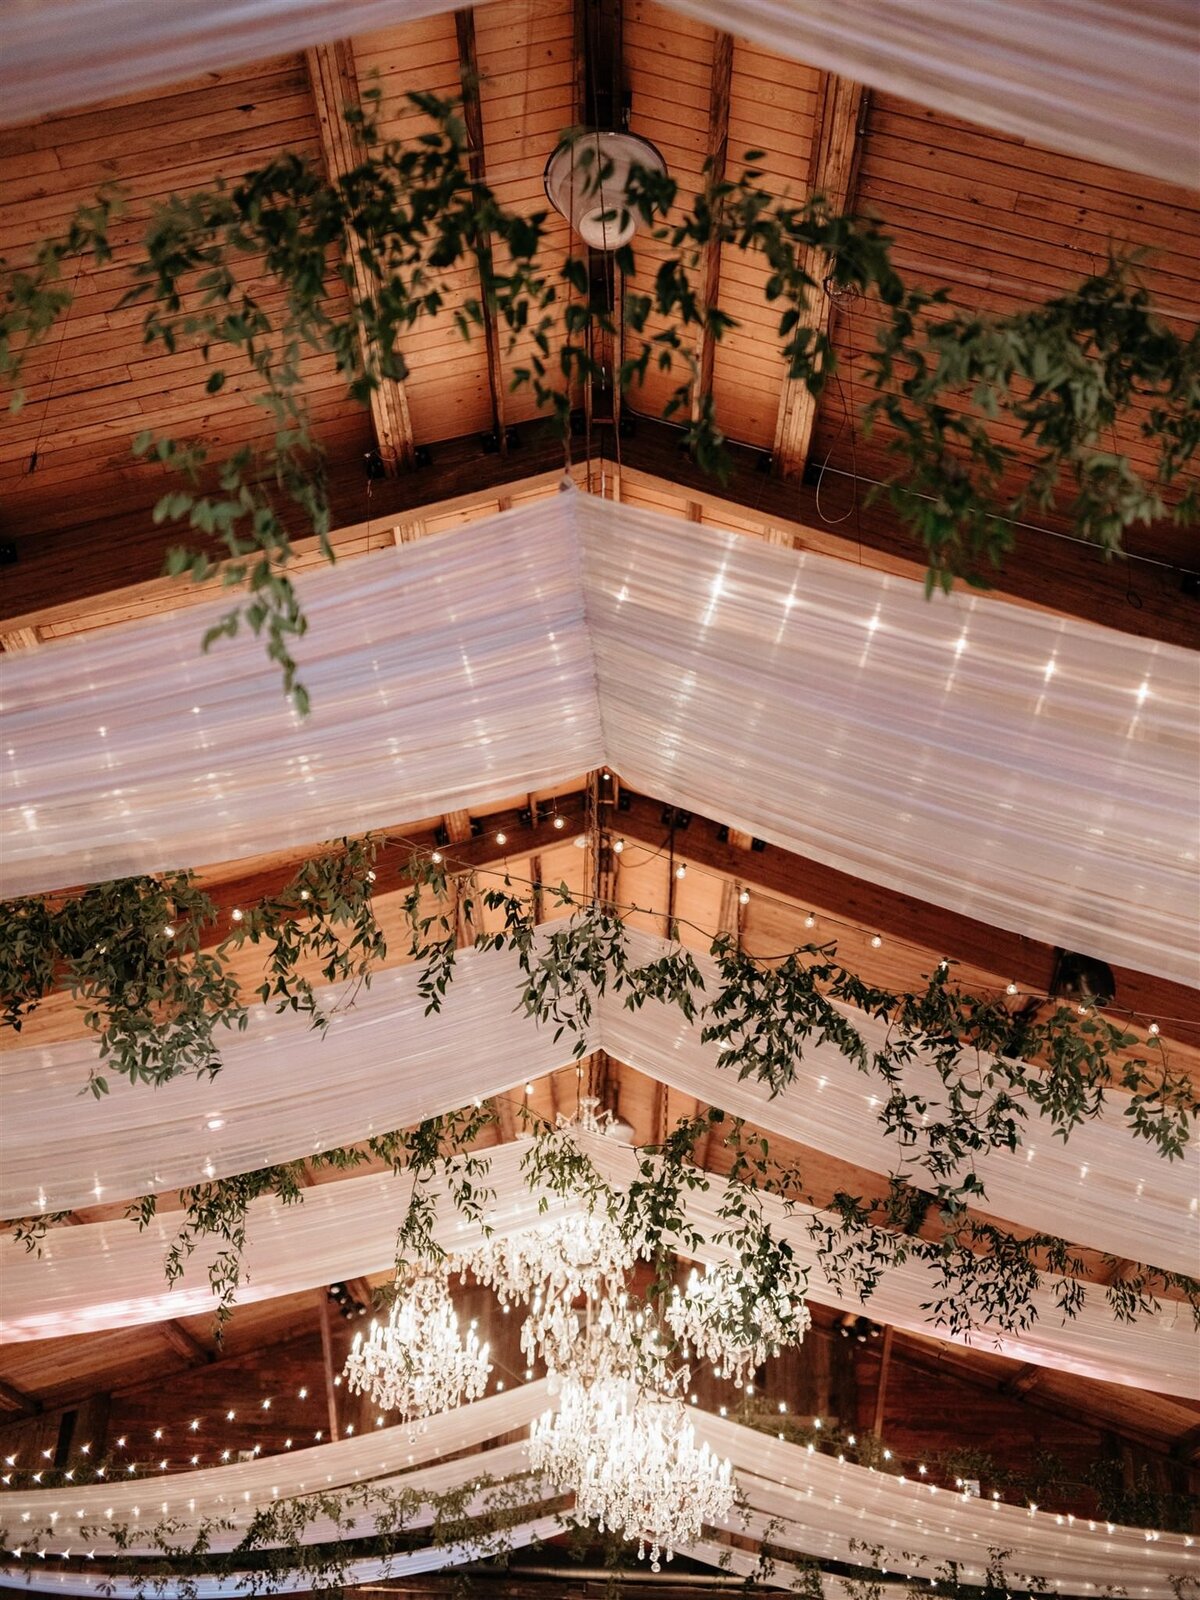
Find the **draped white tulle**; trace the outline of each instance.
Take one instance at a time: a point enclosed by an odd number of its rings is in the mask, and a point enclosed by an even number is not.
[[[20,1216],[171,1190],[308,1155],[464,1106],[572,1064],[572,1043],[515,1010],[519,970],[508,953],[468,950],[458,956],[458,971],[440,1014],[426,1015],[414,967],[386,970],[344,1011],[336,1011],[337,988],[327,998],[334,1015],[324,1035],[293,1014],[254,1014],[247,1031],[222,1041],[223,1069],[216,1081],[183,1078],[153,1090],[118,1080],[100,1101],[79,1094],[98,1052],[91,1040],[11,1052],[0,1073],[5,1109],[0,1215]],[[1183,1161],[1167,1161],[1127,1129],[1115,1095],[1100,1118],[1083,1123],[1064,1145],[1032,1108],[1020,1150],[982,1152],[973,1164],[987,1191],[981,1205],[990,1215],[1130,1259],[1190,1273],[1200,1251],[1197,1149],[1190,1145]],[[774,1098],[762,1084],[718,1067],[719,1046],[701,1043],[701,1028],[659,1001],[630,1012],[616,993],[598,998],[585,1043],[653,1078],[774,1133],[882,1175],[898,1170],[901,1152],[878,1123],[881,1081],[860,1072],[832,1044],[806,1044],[794,1084]],[[645,964],[667,953],[668,942],[630,928],[630,959]],[[932,1069],[915,1064],[905,1072],[906,1089],[939,1103],[940,1083]],[[883,1045],[883,1024],[847,1007],[846,1014],[872,1048]],[[715,963],[702,953],[696,956],[709,997],[720,990]]]
[[[1200,1552],[1191,1538],[1167,1534],[1148,1538],[1146,1532],[966,1497],[940,1487],[840,1461],[706,1412],[694,1411],[691,1418],[700,1438],[733,1463],[747,1508],[732,1511],[724,1527],[824,1561],[856,1563],[864,1546],[879,1547],[888,1568],[929,1578],[944,1561],[958,1561],[960,1579],[978,1577],[990,1551],[1003,1550],[1008,1573],[1071,1589],[1103,1588],[1115,1578],[1158,1600],[1178,1592],[1170,1583],[1200,1572]],[[133,1484],[16,1492],[3,1496],[6,1510],[35,1529],[55,1525],[54,1535],[38,1544],[54,1552],[80,1544],[71,1531],[82,1522],[150,1523],[168,1515],[184,1535],[210,1516],[231,1514],[244,1526],[259,1507],[303,1493],[371,1480],[432,1494],[486,1476],[498,1478],[522,1472],[523,1445],[517,1444],[428,1467],[419,1464],[524,1425],[552,1399],[542,1381],[431,1420],[429,1433],[408,1452],[413,1469],[396,1476],[397,1456],[406,1456],[396,1428],[362,1438],[290,1455]],[[100,1528],[86,1543],[102,1556],[112,1543]],[[152,1548],[135,1534],[129,1549],[134,1553]],[[371,1533],[371,1518],[356,1523],[356,1537]],[[214,1548],[228,1548],[232,1535],[220,1535]],[[544,1499],[535,1482],[530,1484],[530,1499]]]
[[[1195,186],[1197,179],[1196,127],[1198,62],[1194,13],[1184,0],[1151,0],[1135,9],[1116,0],[1075,0],[1070,6],[1038,4],[1036,0],[974,0],[966,8],[949,0],[924,0],[919,6],[896,0],[673,0],[677,8],[712,26],[758,42],[774,51],[972,121],[1062,150]],[[9,124],[100,99],[450,10],[449,0],[215,0],[204,6],[146,6],[143,0],[43,0],[0,7],[0,116]]]
[[[258,641],[243,638],[199,656],[206,607],[13,657],[4,670],[5,893],[18,893],[293,846],[528,791],[607,760],[634,786],[850,873],[996,925],[1186,983],[1196,981],[1197,705],[1191,653],[979,596],[926,601],[916,583],[567,493],[456,532],[300,579],[312,631],[296,648],[316,708],[307,723],[285,710]]]
[[[17,1342],[204,1314],[213,1306],[206,1268],[210,1252],[202,1245],[188,1261],[180,1283],[168,1290],[163,1282],[163,1257],[172,1237],[171,1218],[164,1215],[143,1231],[123,1220],[55,1230],[38,1260],[7,1236],[0,1242],[1,1337]],[[389,1271],[409,1189],[406,1177],[374,1174],[307,1189],[300,1205],[260,1199],[250,1209],[242,1302],[257,1302],[344,1278]],[[1200,1398],[1190,1311],[1175,1302],[1129,1326],[1117,1323],[1097,1292],[1074,1320],[1063,1325],[1054,1298],[1055,1279],[1048,1277],[1033,1299],[1038,1320],[1021,1336],[991,1332],[958,1336],[939,1328],[940,1337],[1086,1376]],[[882,1322],[928,1334],[927,1306],[939,1296],[930,1269],[911,1261],[885,1272],[866,1309]],[[793,1248],[799,1265],[809,1271],[809,1296],[818,1303],[856,1313],[864,1308],[851,1287],[832,1284],[821,1269],[808,1226],[814,1212],[799,1205],[789,1212],[771,1194],[762,1194],[763,1207],[773,1227]],[[500,1235],[535,1224],[539,1211],[520,1171],[524,1140],[493,1149],[488,1180],[497,1197],[488,1209],[488,1222]],[[691,1191],[686,1200],[687,1216],[705,1241],[699,1259],[728,1259],[728,1248],[717,1241],[729,1226],[718,1214],[721,1190]],[[634,1151],[611,1140],[576,1136],[605,1181],[617,1192],[626,1190],[637,1172]],[[440,1202],[437,1238],[448,1251],[469,1251],[481,1241],[480,1230]]]

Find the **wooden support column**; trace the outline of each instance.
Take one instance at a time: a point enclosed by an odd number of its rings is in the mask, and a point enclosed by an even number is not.
[[[465,9],[454,12],[458,44],[463,118],[467,134],[470,175],[474,184],[482,184],[484,177],[484,136],[473,9]],[[486,287],[492,269],[492,239],[486,230],[477,230],[473,241],[479,270],[480,303],[483,322],[496,446],[501,455],[507,455],[508,445],[504,403],[505,388],[501,357],[501,338],[499,322],[494,305],[490,304]]]
[[[819,78],[816,125],[807,181],[809,194],[822,193],[833,213],[845,211],[852,203],[862,125],[867,102],[863,87],[823,71]],[[799,480],[803,475],[816,420],[816,401],[802,381],[785,378],[781,392],[773,452],[773,471],[786,480]],[[819,288],[811,292],[812,298],[802,325],[830,332],[834,303]],[[820,252],[811,252],[806,265],[810,276],[820,285],[828,272],[829,262]]]
[[[707,156],[710,183],[720,183],[725,177],[729,132],[729,115],[733,54],[733,37],[723,32],[715,35],[711,77]],[[720,289],[721,243],[719,235],[714,233],[705,245],[700,265],[701,300],[706,307],[716,307]],[[693,398],[693,417],[698,416],[701,398],[712,393],[715,342],[706,330],[702,330],[696,345],[697,375]]]
[[[590,356],[597,371],[587,384],[583,402],[593,461],[605,456],[610,463],[603,480],[612,498],[621,498],[615,436],[620,425],[621,403],[619,371],[623,356],[623,284],[611,253],[588,248]],[[579,125],[586,128],[624,131],[628,122],[622,54],[623,0],[575,0],[576,78]],[[588,490],[601,492],[600,474],[592,474],[590,460]]]
[[[334,1364],[330,1310],[326,1289],[322,1287],[315,1292],[318,1306],[330,1439],[338,1441],[339,1433],[336,1399],[337,1393],[334,1383]]]
[[[875,1398],[872,1427],[872,1431],[877,1438],[882,1437],[885,1415],[887,1386],[890,1370],[893,1335],[893,1329],[889,1324],[883,1331],[879,1372]]]
[[[348,40],[310,48],[305,54],[328,178],[335,181],[357,166],[363,157],[362,146],[344,118],[345,107],[359,105],[360,97],[352,46]],[[385,377],[371,394],[371,410],[379,454],[386,472],[391,476],[413,463],[415,447],[408,405],[402,383]],[[348,237],[344,243],[353,271],[355,293],[365,298],[374,292],[374,281],[363,264],[357,240]],[[364,358],[370,363],[374,355],[364,347]]]

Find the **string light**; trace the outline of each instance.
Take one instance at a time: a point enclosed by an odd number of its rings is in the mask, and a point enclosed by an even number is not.
[[[576,848],[585,849],[588,840],[584,834],[579,834],[574,841]]]
[[[1006,987],[1006,993],[1010,996],[1016,996],[1019,992],[1018,986],[1014,981],[1010,981]]]
[[[747,905],[750,900],[750,893],[748,889],[742,888],[739,894],[739,903],[743,906]]]
[[[244,912],[239,908],[234,908],[231,912],[231,920],[239,924],[244,918]]]
[[[497,845],[502,846],[507,843],[507,837],[506,833],[502,831],[498,831],[495,836],[495,841]]]
[[[175,927],[171,925],[168,925],[163,928],[163,936],[168,939],[171,939],[175,937],[176,931]]]
[[[622,837],[614,841],[612,848],[615,854],[622,854],[625,848],[625,841]]]
[[[564,829],[567,821],[562,816],[556,815],[553,820],[553,825],[556,830],[560,831]]]
[[[687,868],[685,863],[681,863],[676,866],[674,875],[677,880],[681,880],[686,876]]]
[[[436,865],[440,865],[444,860],[442,852],[438,850],[434,850],[431,854],[431,862]]]
[[[806,929],[811,929],[815,927],[816,923],[816,916],[810,912],[804,917],[804,925]]]
[[[1151,1037],[1158,1037],[1160,1033],[1160,1027],[1156,1021],[1149,1023],[1148,1032]]]
[[[878,934],[874,934],[869,941],[872,948],[877,949],[881,947],[883,942],[882,937]]]

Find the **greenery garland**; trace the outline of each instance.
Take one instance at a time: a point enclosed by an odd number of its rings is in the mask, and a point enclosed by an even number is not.
[[[972,1164],[981,1149],[1019,1147],[1030,1107],[1061,1136],[1100,1111],[1113,1087],[1127,1090],[1126,1127],[1168,1160],[1182,1155],[1198,1107],[1188,1079],[1170,1069],[1159,1040],[1149,1055],[1133,1052],[1137,1037],[1104,1017],[1059,1005],[1042,1021],[956,988],[943,961],[920,992],[899,994],[866,984],[837,961],[834,945],[808,945],[777,959],[753,958],[722,937],[711,947],[722,987],[709,998],[694,956],[680,944],[645,965],[633,960],[620,909],[558,887],[538,886],[572,915],[539,931],[528,886],[510,879],[482,889],[474,871],[452,872],[440,854],[414,850],[405,869],[410,886],[402,902],[419,991],[431,1012],[441,1007],[455,979],[459,924],[469,927],[480,904],[497,926],[475,934],[476,947],[516,954],[518,1008],[586,1055],[594,1001],[610,989],[633,1010],[653,1000],[671,1005],[720,1047],[719,1065],[781,1093],[793,1081],[808,1043],[833,1043],[859,1071],[878,1076],[887,1093],[880,1123],[899,1146],[899,1168],[880,1197],[837,1195],[809,1225],[817,1257],[831,1282],[866,1301],[888,1268],[913,1258],[931,1267],[937,1294],[926,1307],[934,1321],[959,1334],[980,1326],[1019,1332],[1032,1323],[1036,1291],[1051,1272],[1062,1314],[1076,1316],[1088,1293],[1083,1260],[1068,1242],[1046,1233],[1020,1238],[973,1214],[987,1193]],[[366,985],[388,947],[372,906],[378,838],[345,842],[305,863],[283,892],[243,909],[231,935],[212,953],[200,944],[217,911],[190,878],[118,880],[71,898],[32,897],[0,909],[0,984],[7,1022],[16,1028],[55,987],[76,994],[105,1061],[135,1082],[160,1083],[182,1071],[217,1072],[216,1028],[246,1025],[246,1010],[224,958],[248,942],[266,945],[268,974],[258,996],[324,1026],[327,1013],[300,963],[315,957],[327,981]],[[473,1147],[494,1114],[488,1107],[469,1107],[310,1157],[310,1165],[347,1170],[376,1159],[414,1179],[397,1246],[400,1260],[437,1256],[435,1176],[446,1185],[452,1203],[475,1224],[487,1222],[486,1158]],[[220,1333],[241,1282],[249,1206],[264,1195],[292,1204],[302,1199],[303,1163],[294,1160],[181,1190],[184,1215],[164,1265],[172,1283],[202,1240],[218,1245],[208,1267]],[[667,1285],[673,1248],[697,1247],[684,1218],[686,1194],[711,1182],[693,1160],[697,1142],[726,1117],[716,1110],[682,1121],[646,1152],[621,1214],[622,1225],[655,1262],[659,1288]],[[788,1201],[816,1205],[800,1172],[774,1162],[766,1139],[748,1144],[741,1119],[727,1119],[733,1166],[721,1194],[719,1212],[749,1284],[787,1280],[796,1269],[788,1245],[771,1234],[755,1195],[769,1187]],[[1119,1321],[1154,1312],[1163,1292],[1181,1292],[1200,1320],[1200,1283],[1183,1275],[1136,1263],[1104,1292]],[[535,1141],[530,1184],[580,1187],[580,1163],[552,1142]],[[946,1095],[937,1104],[902,1091],[903,1067],[918,1056],[933,1060]],[[854,1005],[890,1024],[885,1048],[872,1050],[836,1004]],[[9,1224],[30,1250],[63,1214],[48,1213]],[[156,1195],[132,1200],[127,1213],[145,1227],[157,1213]],[[100,1095],[108,1081],[94,1069],[89,1086]]]
[[[1168,516],[1185,526],[1196,518],[1200,490],[1188,471],[1200,440],[1200,331],[1185,341],[1156,318],[1130,261],[1110,260],[1105,270],[1033,311],[991,318],[945,312],[945,294],[907,285],[894,267],[889,241],[873,221],[831,214],[819,195],[800,203],[764,190],[754,150],[737,176],[710,181],[689,201],[668,176],[635,169],[617,205],[638,215],[666,257],[643,290],[632,243],[613,253],[624,286],[622,329],[592,289],[576,240],[561,255],[546,245],[546,213],[515,215],[472,173],[467,134],[457,103],[424,93],[408,97],[430,120],[430,131],[409,144],[382,140],[374,121],[378,92],[346,117],[359,143],[359,164],[333,179],[312,159],[284,153],[232,184],[171,198],[155,208],[121,304],[144,304],[143,341],[194,350],[207,367],[209,393],[223,388],[230,359],[253,369],[276,432],[266,449],[245,446],[212,461],[204,444],[141,433],[132,447],[176,473],[181,485],[159,499],[155,519],[186,524],[227,551],[225,581],[250,591],[205,635],[204,646],[245,626],[262,636],[300,710],[308,704],[290,648],[307,623],[287,570],[296,516],[316,535],[330,560],[330,514],[300,366],[306,350],[331,353],[351,395],[364,403],[383,381],[406,378],[403,338],[423,318],[442,315],[456,271],[477,266],[481,291],[453,315],[464,338],[494,315],[512,340],[532,331],[535,354],[513,375],[553,417],[565,441],[580,385],[604,376],[592,350],[595,334],[618,336],[625,356],[612,380],[626,391],[655,366],[679,376],[665,412],[687,419],[687,442],[701,468],[725,476],[730,460],[711,394],[700,392],[696,347],[738,325],[728,313],[705,301],[701,263],[711,243],[762,259],[770,268],[764,295],[778,309],[782,372],[819,396],[836,362],[818,307],[822,294],[870,296],[883,326],[868,363],[867,425],[886,419],[900,466],[884,490],[929,557],[929,584],[950,588],[956,575],[978,584],[1012,546],[1015,521],[1053,505],[1067,487],[1075,534],[1113,552],[1127,527]],[[19,407],[24,361],[72,303],[62,266],[75,256],[111,260],[108,230],[120,196],[107,192],[78,212],[64,236],[40,244],[29,268],[4,270],[0,285],[0,372]],[[1138,428],[1154,452],[1147,477],[1110,445],[1113,424],[1146,402]],[[244,288],[237,268],[248,255],[262,259],[279,311]],[[203,580],[214,570],[208,553],[174,549],[166,570]],[[988,430],[1002,416],[1015,426],[1021,446],[1003,443]]]

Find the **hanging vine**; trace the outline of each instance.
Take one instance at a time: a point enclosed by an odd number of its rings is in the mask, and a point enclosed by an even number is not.
[[[185,524],[208,545],[169,553],[168,573],[208,578],[215,544],[227,558],[223,579],[248,591],[203,638],[205,647],[246,627],[262,637],[299,709],[308,703],[291,648],[308,624],[287,568],[297,527],[314,534],[330,560],[330,512],[304,388],[302,356],[311,349],[331,354],[351,396],[364,404],[381,382],[408,376],[402,346],[419,321],[445,314],[457,270],[480,271],[480,291],[452,314],[464,337],[494,314],[511,340],[531,332],[534,354],[514,373],[565,436],[578,386],[602,374],[592,353],[592,329],[614,331],[611,313],[591,295],[585,259],[547,243],[546,214],[516,215],[472,169],[459,106],[429,93],[409,96],[430,130],[408,144],[381,137],[374,94],[348,116],[361,156],[352,171],[331,180],[314,160],[285,152],[233,183],[170,198],[155,208],[120,305],[142,305],[144,342],[197,353],[211,394],[225,387],[230,363],[250,367],[275,430],[270,442],[211,459],[206,444],[142,432],[132,446],[175,474],[178,484],[157,502],[156,520]],[[1198,488],[1190,469],[1200,438],[1200,332],[1185,340],[1156,318],[1131,261],[1116,259],[1067,293],[1029,312],[990,318],[946,313],[943,294],[904,283],[882,230],[869,219],[831,215],[819,196],[800,203],[764,190],[753,150],[742,171],[688,198],[668,175],[635,169],[614,205],[638,215],[663,258],[647,291],[625,290],[621,389],[641,383],[652,364],[679,377],[664,411],[684,419],[688,445],[702,469],[725,476],[730,458],[711,394],[698,393],[697,340],[721,340],[737,320],[703,299],[700,263],[710,240],[767,264],[766,300],[777,308],[782,371],[818,396],[835,367],[835,352],[814,306],[825,290],[808,269],[815,258],[829,261],[828,291],[854,291],[874,301],[883,327],[867,359],[866,425],[886,420],[900,464],[886,488],[899,519],[925,546],[932,584],[949,588],[957,575],[980,584],[1013,545],[1015,520],[1053,505],[1066,487],[1075,534],[1113,552],[1129,526],[1169,516],[1185,526],[1196,519]],[[120,198],[105,192],[23,268],[0,268],[0,371],[19,406],[24,361],[71,305],[62,267],[75,256],[109,260],[108,226]],[[1111,447],[1111,425],[1145,403],[1138,426],[1153,459],[1145,475]],[[255,296],[238,276],[245,257],[260,256],[272,293]],[[627,243],[613,257],[627,287],[637,276],[635,248]],[[1022,442],[1008,444],[1001,419]]]

